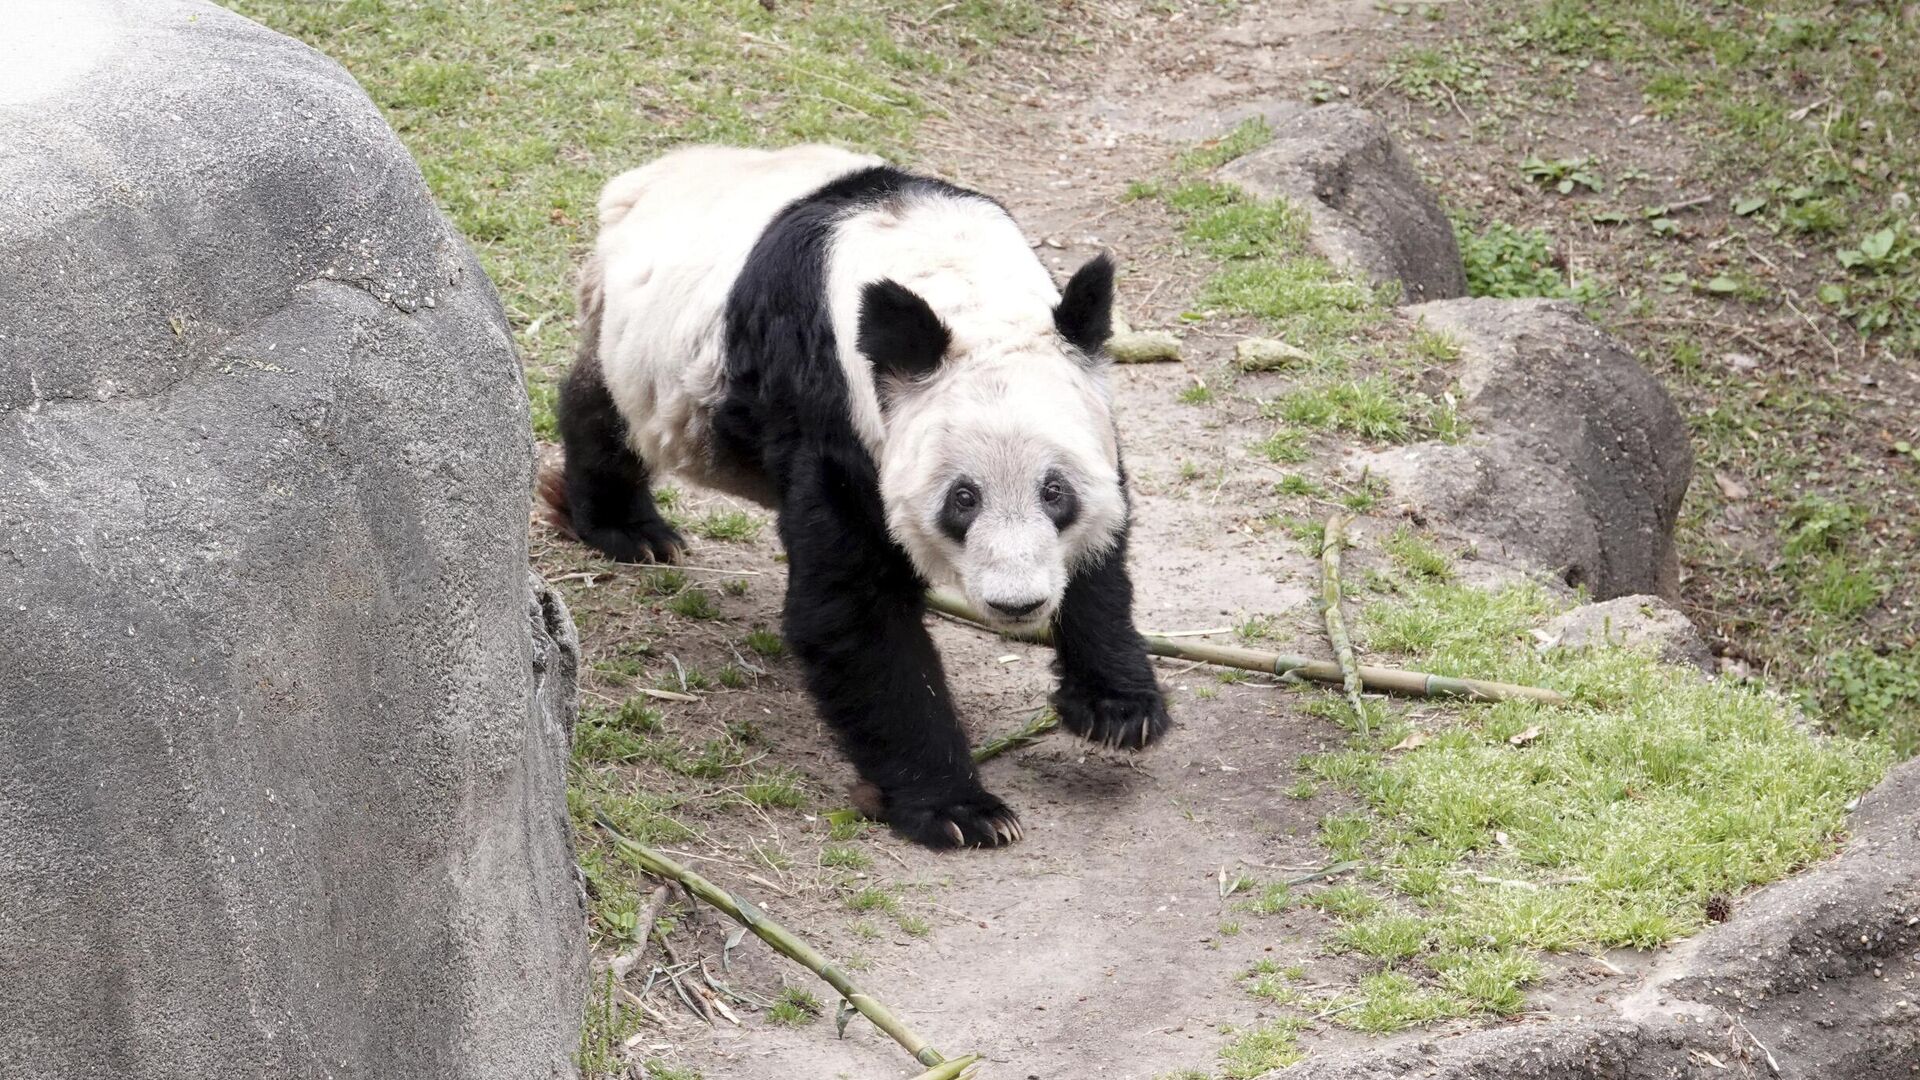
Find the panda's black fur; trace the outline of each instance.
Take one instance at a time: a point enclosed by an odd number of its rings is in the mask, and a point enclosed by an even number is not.
[[[953,706],[940,658],[924,624],[926,582],[890,535],[876,464],[850,420],[849,389],[827,300],[828,248],[835,222],[850,210],[910,193],[971,200],[984,195],[882,165],[845,175],[790,204],[766,225],[727,297],[724,315],[725,394],[712,410],[712,455],[725,467],[764,483],[790,567],[783,634],[805,671],[812,698],[867,786],[869,807],[905,836],[930,846],[997,845],[1022,835],[1016,814],[982,786]],[[1133,749],[1156,741],[1170,721],[1133,618],[1124,523],[1112,548],[1071,575],[1052,625],[1059,685],[1053,700],[1065,728],[1096,742]],[[648,467],[628,445],[626,424],[601,378],[596,310],[583,303],[583,349],[559,399],[558,416],[566,457],[564,491],[549,490],[549,499],[579,538],[619,560],[672,558],[684,544],[653,505]],[[916,317],[912,303],[869,285],[861,328],[863,352],[892,358],[902,378],[938,361],[946,346],[938,319]],[[1113,270],[1103,258],[1069,283],[1053,316],[1061,336],[1088,354],[1098,353],[1109,333]]]

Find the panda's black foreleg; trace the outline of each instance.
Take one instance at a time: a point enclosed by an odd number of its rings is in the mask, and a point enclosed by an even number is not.
[[[867,495],[858,464],[840,469],[827,460],[807,465],[805,477],[786,485],[778,524],[790,565],[784,625],[786,639],[803,666],[815,704],[870,791],[861,801],[899,833],[928,847],[997,846],[1021,837],[1018,816],[982,786],[948,690],[940,657],[923,623],[925,584],[886,533],[876,500]]]
[[[1097,562],[1081,569],[1070,579],[1054,623],[1055,669],[1060,681],[1052,700],[1062,723],[1069,731],[1098,744],[1128,749],[1140,749],[1155,742],[1172,724],[1163,693],[1154,675],[1144,641],[1133,624],[1132,586],[1126,567],[1126,535],[1124,530],[1114,548]]]
[[[685,548],[684,538],[658,513],[650,488],[650,470],[628,443],[626,424],[601,378],[598,363],[579,362],[570,370],[557,401],[556,415],[565,455],[566,514],[577,538],[615,560],[625,562],[672,562]]]

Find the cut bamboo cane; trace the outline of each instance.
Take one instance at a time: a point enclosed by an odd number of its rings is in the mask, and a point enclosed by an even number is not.
[[[966,1055],[943,1063],[911,1079],[913,1080],[965,1080],[977,1074],[978,1055]]]
[[[626,837],[605,814],[596,814],[597,822],[624,855],[655,876],[678,882],[698,898],[743,925],[777,951],[808,968],[834,988],[851,1005],[909,1052],[922,1066],[940,1066],[947,1060],[876,1000],[859,990],[848,978],[808,944],[771,919],[755,905],[718,886],[661,853]]]
[[[1317,682],[1344,684],[1344,676],[1337,662],[1246,648],[1144,635],[1149,654],[1282,676],[1290,674]],[[1458,678],[1359,664],[1357,671],[1365,688],[1379,692],[1422,697],[1455,697],[1478,701],[1530,700],[1547,704],[1566,704],[1566,697],[1549,689],[1466,678]],[[943,590],[932,590],[928,595],[928,605],[934,610],[988,632],[998,633],[962,599]],[[1033,633],[1000,635],[1015,640],[1051,646],[1051,636],[1044,630]]]
[[[1350,639],[1347,633],[1341,609],[1341,552],[1345,545],[1344,517],[1337,513],[1330,516],[1324,527],[1321,557],[1323,574],[1322,613],[1329,640],[1342,674],[1342,684],[1360,734],[1365,735],[1368,730],[1368,722],[1361,696],[1362,684]]]

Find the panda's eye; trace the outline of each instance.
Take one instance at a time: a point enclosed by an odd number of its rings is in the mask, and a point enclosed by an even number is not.
[[[948,491],[939,515],[939,527],[948,537],[956,542],[963,542],[967,532],[980,510],[981,494],[971,481],[963,479],[955,483]]]
[[[1078,511],[1077,496],[1071,483],[1058,472],[1049,472],[1043,480],[1040,490],[1041,509],[1055,525],[1057,529],[1064,530],[1076,519]]]

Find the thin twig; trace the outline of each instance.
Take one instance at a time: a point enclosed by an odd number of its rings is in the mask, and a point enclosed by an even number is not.
[[[596,814],[596,820],[622,854],[650,873],[679,883],[692,894],[743,925],[777,951],[808,968],[832,986],[852,1006],[902,1046],[923,1066],[937,1066],[948,1060],[877,1001],[862,991],[817,951],[770,918],[756,905],[718,886],[659,852],[624,836],[605,814]]]
[[[1323,616],[1329,640],[1339,664],[1344,689],[1361,735],[1368,733],[1368,720],[1361,698],[1362,681],[1341,610],[1341,552],[1345,544],[1345,517],[1337,513],[1329,517],[1325,525],[1321,555],[1323,570]]]
[[[665,884],[661,884],[653,891],[635,923],[639,939],[631,950],[614,958],[608,966],[616,982],[624,981],[626,975],[639,965],[645,954],[651,933],[670,894],[670,888]]]

